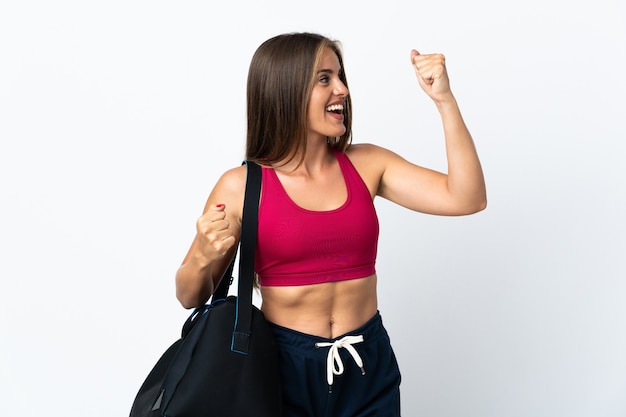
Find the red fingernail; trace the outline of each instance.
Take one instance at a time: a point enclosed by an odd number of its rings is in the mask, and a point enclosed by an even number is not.
[[[222,208],[226,205],[222,204],[218,204],[217,203],[216,208]]]

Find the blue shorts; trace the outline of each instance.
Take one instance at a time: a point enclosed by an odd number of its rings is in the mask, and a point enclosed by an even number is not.
[[[383,326],[380,314],[376,313],[364,326],[335,339],[327,339],[302,333],[273,324],[271,326],[279,346],[285,417],[400,417],[400,372],[387,332]]]

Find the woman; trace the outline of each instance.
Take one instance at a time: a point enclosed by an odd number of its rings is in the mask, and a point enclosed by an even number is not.
[[[467,215],[486,208],[486,192],[479,158],[449,86],[444,57],[411,51],[411,61],[421,87],[436,105],[443,122],[449,173],[445,174],[417,166],[386,149],[370,144],[351,145],[351,103],[339,44],[315,33],[294,33],[273,37],[260,45],[250,64],[247,89],[247,159],[263,165],[262,195],[259,207],[259,233],[255,266],[259,279],[264,316],[271,323],[281,351],[281,371],[287,416],[400,416],[400,373],[378,311],[375,263],[379,225],[372,200],[378,195],[414,211],[442,215]],[[235,253],[240,235],[246,168],[242,165],[223,173],[209,196],[202,216],[197,221],[197,234],[176,276],[177,297],[186,309],[205,304]]]

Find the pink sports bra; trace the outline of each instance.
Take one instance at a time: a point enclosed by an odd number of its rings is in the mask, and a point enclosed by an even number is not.
[[[292,286],[341,281],[366,277],[374,274],[379,230],[379,224],[374,205],[369,190],[348,158],[343,152],[334,151],[347,187],[347,199],[341,207],[328,211],[311,211],[296,205],[289,197],[272,168],[264,168],[262,172],[262,193],[259,209],[258,239],[255,260],[255,270],[262,286]]]

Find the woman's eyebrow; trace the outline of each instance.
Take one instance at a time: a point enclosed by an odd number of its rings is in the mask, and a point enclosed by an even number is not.
[[[335,72],[335,70],[331,69],[321,69],[317,71],[317,74],[324,73],[330,74],[334,74]],[[339,69],[338,73],[341,73],[341,69]]]

